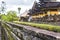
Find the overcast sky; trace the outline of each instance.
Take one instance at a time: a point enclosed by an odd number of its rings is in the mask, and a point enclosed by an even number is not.
[[[34,0],[1,0],[0,2],[1,4],[1,1],[5,1],[6,2],[6,6],[8,11],[11,10],[13,10],[18,11],[18,7],[21,7],[21,13],[22,13],[26,10],[30,9],[32,7]]]
[[[18,9],[16,8],[21,7],[21,13],[22,13],[26,10],[30,9],[32,7],[33,3],[35,0],[0,0],[0,2],[1,4],[1,1],[5,1],[6,2],[6,6],[8,11],[11,10],[19,11],[18,10]],[[36,0],[36,1],[37,1],[38,0]],[[58,1],[59,1],[60,0],[58,0]]]

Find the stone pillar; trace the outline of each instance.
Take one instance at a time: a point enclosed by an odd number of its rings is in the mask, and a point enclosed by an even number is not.
[[[50,14],[51,16],[50,11],[47,12],[48,16],[48,22],[50,19]]]
[[[48,16],[50,16],[50,11],[47,12]]]
[[[60,16],[60,10],[59,8],[58,13]]]
[[[32,16],[30,16],[28,20],[30,22],[32,20]]]

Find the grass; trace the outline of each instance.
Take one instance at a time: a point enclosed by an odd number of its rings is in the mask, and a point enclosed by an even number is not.
[[[51,25],[47,24],[41,24],[29,22],[16,22],[18,21],[14,22],[14,23],[26,25],[39,28],[42,29],[43,29],[56,32],[60,32],[60,26]]]

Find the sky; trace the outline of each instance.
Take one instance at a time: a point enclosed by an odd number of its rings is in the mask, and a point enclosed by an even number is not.
[[[13,10],[18,12],[18,7],[21,7],[21,12],[19,13],[23,13],[26,9],[27,10],[31,9],[35,0],[4,0],[0,0],[0,3],[1,5],[1,1],[5,1],[6,3],[6,10],[8,11]],[[59,1],[60,1],[60,0],[56,0]],[[36,0],[37,1],[39,0]]]
[[[7,2],[6,3],[6,10],[8,11],[13,10],[18,12],[18,7],[21,7],[21,12],[19,13],[22,13],[26,10],[28,10],[32,8],[33,2],[36,0],[4,0],[0,0],[0,5],[1,3],[1,1]]]

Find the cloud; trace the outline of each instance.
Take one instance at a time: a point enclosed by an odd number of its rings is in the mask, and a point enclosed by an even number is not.
[[[27,2],[27,0],[24,0],[24,2]]]
[[[6,3],[6,4],[11,5],[31,5],[34,0],[4,0]],[[2,1],[2,0],[1,0],[1,1]]]
[[[16,0],[18,1],[14,0],[8,0],[10,1],[4,0],[6,2],[7,6],[7,10],[10,11],[8,10],[13,10],[17,11],[19,6],[20,8],[21,6],[21,13],[22,13],[26,10],[30,9],[32,7],[34,0]]]

